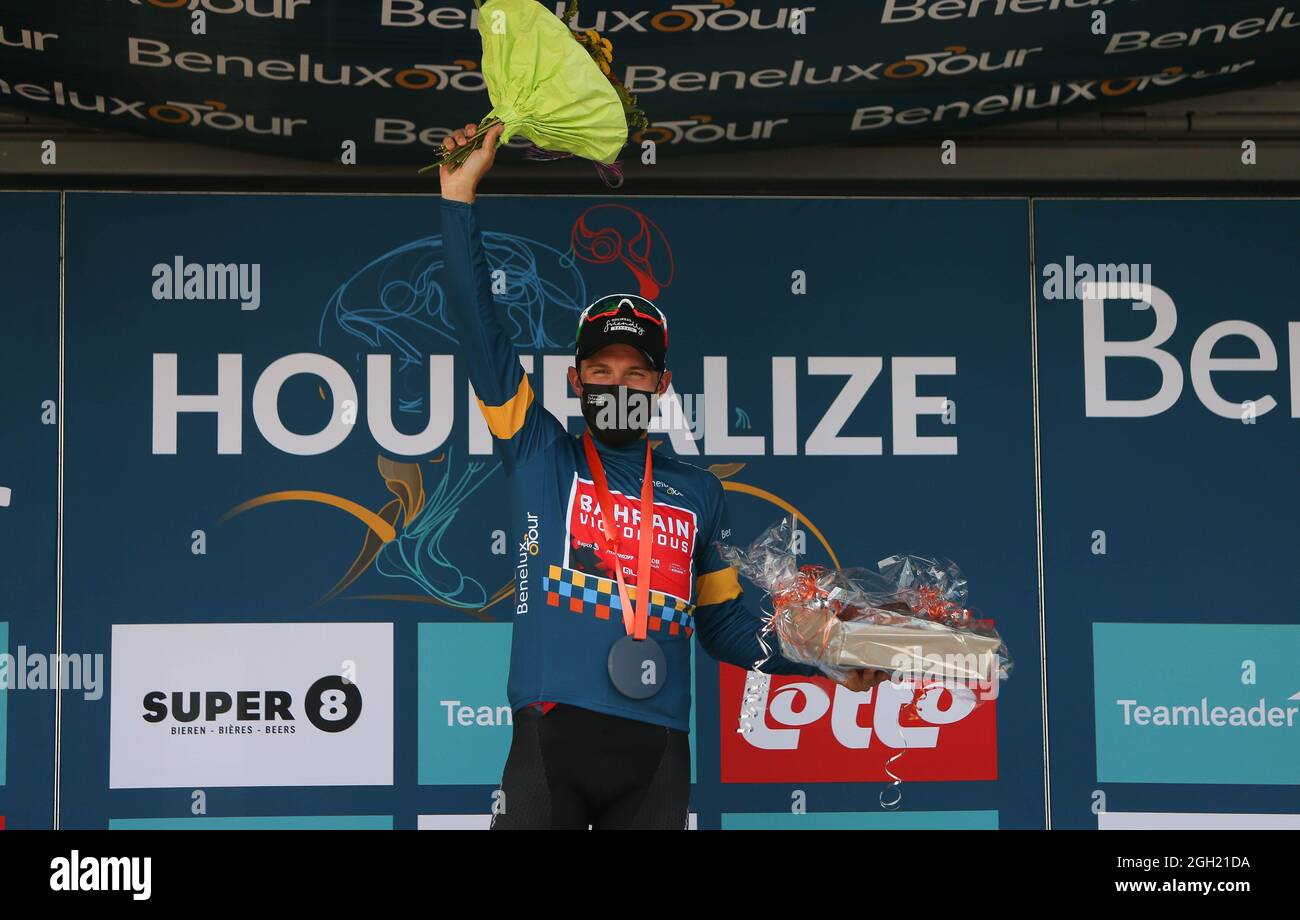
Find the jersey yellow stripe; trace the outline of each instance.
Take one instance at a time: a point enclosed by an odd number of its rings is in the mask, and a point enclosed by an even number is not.
[[[696,607],[724,602],[739,596],[742,592],[735,568],[728,567],[714,572],[704,574],[696,579]]]
[[[528,408],[533,402],[533,393],[527,376],[523,374],[516,392],[506,403],[498,406],[490,406],[484,403],[481,398],[477,399],[482,413],[492,434],[499,439],[507,440],[513,437],[523,426]]]

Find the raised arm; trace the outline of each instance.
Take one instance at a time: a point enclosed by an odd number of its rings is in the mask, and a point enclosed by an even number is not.
[[[482,412],[509,472],[565,434],[564,426],[538,403],[514,348],[500,322],[491,289],[491,279],[479,225],[476,186],[494,160],[496,139],[502,129],[498,126],[490,130],[483,145],[457,171],[440,170],[442,197],[440,209],[445,270],[443,277],[446,305],[459,342],[457,357],[465,364]],[[474,133],[474,125],[468,125],[445,141],[446,148],[465,143]]]

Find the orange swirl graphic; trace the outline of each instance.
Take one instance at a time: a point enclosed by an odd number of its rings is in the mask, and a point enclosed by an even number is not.
[[[345,511],[365,524],[385,543],[395,539],[396,532],[393,526],[373,511],[355,502],[329,493],[307,490],[286,490],[258,496],[242,503],[224,514],[219,520],[223,522],[243,512],[260,506],[283,501],[304,501],[324,504]]]

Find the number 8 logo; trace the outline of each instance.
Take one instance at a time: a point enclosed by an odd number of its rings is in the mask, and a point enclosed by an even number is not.
[[[361,694],[355,683],[349,682],[337,674],[319,678],[307,691],[305,708],[307,717],[311,724],[321,731],[335,733],[343,731],[355,724],[361,712],[362,706]]]

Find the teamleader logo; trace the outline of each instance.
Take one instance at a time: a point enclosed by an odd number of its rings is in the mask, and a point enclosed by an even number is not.
[[[1247,728],[1294,728],[1296,716],[1300,711],[1300,705],[1270,705],[1266,697],[1260,697],[1254,705],[1222,705],[1206,696],[1194,701],[1146,700],[1134,698],[1115,699],[1114,703],[1124,726],[1162,726],[1182,728],[1211,728],[1227,726]],[[1288,696],[1288,702],[1300,701],[1300,692]]]
[[[145,693],[142,702],[142,717],[145,722],[166,727],[171,735],[279,735],[296,734],[298,729],[294,696],[289,690],[155,690]],[[339,733],[351,728],[358,720],[362,710],[362,694],[355,683],[339,675],[327,675],[314,682],[304,694],[300,708],[302,714],[315,729],[328,733]]]

